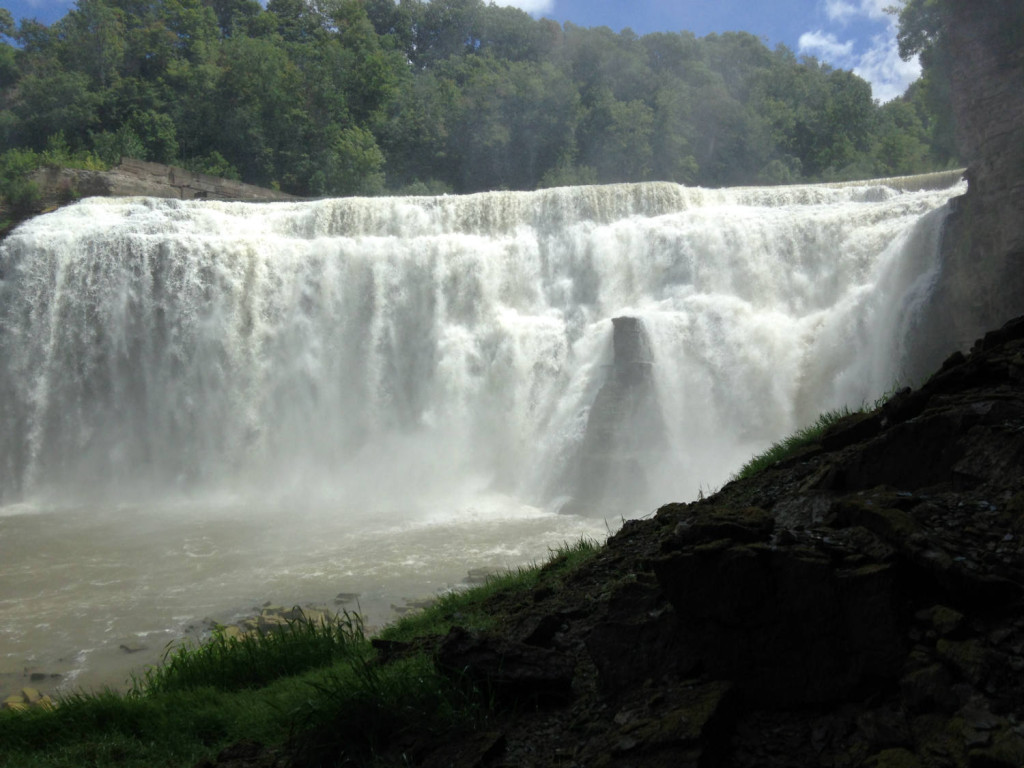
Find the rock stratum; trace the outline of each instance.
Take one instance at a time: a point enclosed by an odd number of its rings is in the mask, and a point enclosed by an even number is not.
[[[181,168],[128,158],[123,158],[118,166],[108,171],[98,171],[56,167],[44,167],[35,172],[31,178],[40,186],[44,205],[57,205],[70,199],[95,196],[110,197],[140,196],[189,200],[199,199],[241,201],[270,201],[295,200],[294,196],[278,191],[219,177],[198,173]]]
[[[968,355],[956,353],[922,388],[900,392],[874,413],[849,415],[803,452],[696,503],[664,505],[652,519],[627,522],[594,560],[559,586],[491,606],[501,626],[485,633],[455,627],[447,637],[431,639],[438,664],[490,691],[496,701],[509,704],[487,733],[438,744],[428,739],[402,748],[416,766],[701,766],[843,766],[873,768],[1020,768],[1024,763],[1024,414],[1024,317],[980,339]]]
[[[123,158],[119,165],[109,171],[102,171],[48,166],[37,169],[29,177],[39,190],[39,198],[29,209],[13,211],[0,200],[0,221],[7,220],[0,228],[0,239],[24,220],[84,197],[129,197],[138,196],[187,200],[208,200],[266,202],[300,199],[286,193],[233,180],[194,172],[182,168],[128,158]]]
[[[1018,0],[985,0],[981,2],[949,2],[951,18],[945,30],[951,54],[950,90],[961,160],[968,166],[969,191],[959,199],[944,234],[942,275],[927,325],[940,330],[951,345],[963,345],[1024,311],[1024,97],[1024,5]],[[965,311],[953,315],[943,308],[951,306],[966,307]]]

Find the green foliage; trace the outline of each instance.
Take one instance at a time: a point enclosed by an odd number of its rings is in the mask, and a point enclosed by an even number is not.
[[[53,27],[0,14],[0,139],[4,146],[43,151],[48,137],[62,132],[70,153],[92,152],[110,164],[125,156],[183,165],[305,195],[369,194],[434,188],[462,192],[655,179],[701,185],[802,182],[945,168],[955,159],[942,31],[944,0],[910,0],[899,9],[903,50],[921,54],[926,74],[899,104],[910,110],[874,103],[865,81],[740,32],[696,38],[692,33],[639,35],[533,19],[521,10],[476,0],[271,0],[264,9],[256,0],[81,0]]]
[[[944,35],[949,13],[948,0],[904,0],[901,6],[889,8],[888,11],[898,13],[899,23],[897,38],[900,56],[906,61],[914,56],[925,52],[936,44]]]
[[[95,152],[101,160],[109,165],[115,165],[119,163],[122,157],[141,159],[147,159],[145,147],[142,141],[132,128],[128,124],[123,124],[114,132],[105,131],[91,136],[92,143]]]
[[[0,155],[0,199],[16,213],[33,209],[39,203],[40,193],[38,185],[29,179],[28,175],[43,164],[43,157],[30,149],[13,148]]]
[[[384,185],[383,169],[384,157],[370,131],[357,127],[341,128],[333,126],[330,132],[320,166],[314,173],[309,190],[317,195],[338,194],[351,194],[372,195],[382,193]]]
[[[168,649],[161,665],[145,672],[133,680],[132,695],[151,695],[207,687],[228,691],[244,688],[264,686],[275,680],[328,665],[342,658],[365,655],[366,644],[360,618],[346,614],[333,621],[322,622],[305,619],[290,621],[286,625],[239,636],[227,635],[223,629],[216,630],[210,639],[201,644],[187,644]]]
[[[489,608],[497,597],[513,594],[526,594],[537,588],[542,582],[557,583],[596,555],[601,546],[589,539],[583,538],[575,542],[563,544],[551,553],[551,559],[542,567],[536,566],[512,570],[487,577],[484,584],[465,591],[452,592],[442,596],[434,603],[422,611],[406,617],[381,632],[381,637],[388,640],[408,641],[418,637],[445,634],[455,625],[470,629],[486,629],[492,625],[494,614]]]
[[[598,180],[597,171],[591,167],[574,165],[570,159],[559,160],[559,164],[545,172],[538,183],[538,188],[548,188],[597,184]]]
[[[428,656],[420,654],[385,665],[356,661],[333,668],[323,680],[312,683],[313,690],[298,716],[302,733],[299,760],[302,764],[325,765],[367,765],[380,753],[396,744],[431,736],[439,738],[457,731],[471,729],[482,724],[490,713],[488,702],[471,684],[442,675]]]
[[[952,59],[947,42],[947,28],[951,13],[949,0],[904,0],[901,6],[886,9],[898,14],[899,22],[897,38],[901,57],[906,61],[918,55],[923,70],[922,77],[909,89],[906,99],[916,108],[928,146],[926,152],[932,168],[952,167],[957,158],[957,154],[950,89]]]
[[[767,451],[752,458],[734,475],[733,480],[742,480],[753,476],[774,464],[797,454],[806,448],[815,444],[832,425],[854,413],[844,407],[820,414],[814,423],[798,430],[782,440],[773,444]]]
[[[13,38],[15,31],[15,26],[13,18],[9,10],[0,7],[0,37],[4,37]]]
[[[240,174],[218,151],[214,150],[205,156],[187,160],[182,165],[187,169],[199,173],[234,180],[240,180]]]

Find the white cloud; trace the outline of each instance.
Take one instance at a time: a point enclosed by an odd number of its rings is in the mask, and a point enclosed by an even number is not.
[[[829,20],[845,23],[855,18],[864,17],[874,21],[879,21],[891,18],[885,9],[892,4],[892,0],[858,0],[854,2],[850,0],[825,0],[825,10]]]
[[[848,61],[851,57],[854,45],[853,41],[840,42],[834,34],[819,30],[812,32],[808,32],[801,35],[798,42],[799,52],[809,54],[838,66],[848,68]]]
[[[920,76],[921,69],[918,61],[905,62],[900,59],[896,37],[897,19],[884,10],[893,0],[823,0],[827,18],[852,33],[854,23],[858,29],[882,28],[872,35],[856,39],[841,40],[834,32],[821,29],[805,33],[799,38],[798,49],[800,53],[812,55],[838,68],[849,69],[872,84],[873,97],[884,102],[900,96],[912,82]]]
[[[532,14],[539,14],[552,11],[554,6],[554,0],[497,0],[497,5],[513,6]]]
[[[844,0],[826,0],[825,5],[826,14],[830,20],[835,21],[844,22],[858,13],[858,8],[853,4]]]
[[[863,78],[872,84],[874,98],[884,102],[889,101],[901,95],[921,74],[921,67],[917,57],[909,61],[904,61],[900,58],[894,37],[887,32],[875,36],[872,40],[872,46],[865,52],[860,55],[857,63],[853,68],[854,73]]]

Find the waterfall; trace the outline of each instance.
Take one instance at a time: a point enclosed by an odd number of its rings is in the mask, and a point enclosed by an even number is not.
[[[582,448],[592,406],[613,365],[612,317],[639,318],[651,349],[650,376],[663,422],[652,437],[659,456],[648,456],[649,493],[634,501],[639,510],[719,485],[751,455],[828,408],[861,404],[937,362],[914,357],[924,334],[918,318],[941,267],[937,242],[948,199],[963,187],[915,190],[888,182],[710,190],[658,183],[426,198],[347,199],[261,204],[142,199],[88,199],[32,220],[15,230],[0,247],[0,498],[142,500],[158,495],[217,494],[338,498],[369,506],[438,494],[470,481],[543,505],[573,491],[558,484]]]

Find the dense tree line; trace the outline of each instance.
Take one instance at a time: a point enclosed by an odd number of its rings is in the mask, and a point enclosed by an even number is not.
[[[534,19],[520,10],[466,0],[269,0],[265,8],[255,0],[79,0],[73,10],[50,27],[0,11],[0,142],[0,174],[9,186],[18,169],[49,160],[104,165],[130,155],[311,196],[533,188],[565,184],[657,180],[704,185],[765,184],[905,174],[945,167],[955,161],[948,116],[943,110],[941,72],[925,79],[904,97],[880,106],[863,79],[741,32],[697,38],[690,33],[638,35]]]

